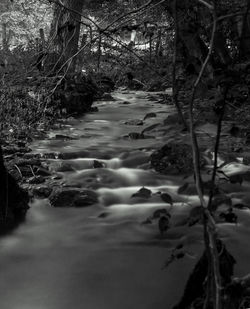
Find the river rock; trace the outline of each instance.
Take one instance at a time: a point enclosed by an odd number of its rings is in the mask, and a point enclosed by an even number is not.
[[[72,114],[77,116],[85,113],[91,111],[91,106],[94,100],[94,96],[98,90],[97,85],[89,78],[83,75],[79,74],[68,74],[63,81],[59,86],[55,92],[53,97],[54,101],[59,102],[59,107],[61,111],[65,111],[67,115],[68,114],[72,115]]]
[[[169,143],[164,146],[160,149],[155,151],[151,156],[151,166],[157,171],[164,174],[172,174],[187,173],[192,172],[193,168],[192,149],[190,145],[185,144],[181,144]]]
[[[132,132],[128,134],[128,137],[131,139],[135,140],[140,139],[144,139],[145,138],[144,134],[137,132]]]
[[[52,191],[52,188],[51,188],[47,186],[43,185],[43,186],[34,187],[32,191],[33,196],[37,198],[48,198],[50,195]]]
[[[132,119],[127,121],[123,124],[137,126],[140,126],[144,124],[142,120],[140,119]]]
[[[105,166],[106,165],[102,162],[97,160],[94,160],[93,163],[93,168],[104,168]]]
[[[62,172],[70,172],[75,171],[75,169],[72,165],[71,163],[62,161],[61,162],[55,161],[50,164],[50,169],[51,171]]]
[[[106,101],[115,101],[115,100],[110,93],[104,93],[101,98],[101,100]]]
[[[97,203],[98,201],[98,196],[94,191],[90,190],[83,189],[69,188],[56,188],[52,193],[49,198],[50,202],[53,207],[85,207],[90,206]]]
[[[153,118],[157,117],[156,113],[151,112],[151,113],[146,114],[144,118],[144,120],[148,119],[149,118]]]
[[[102,73],[96,73],[93,77],[100,91],[102,91],[104,93],[108,93],[114,90],[115,86],[115,85],[114,81],[111,78],[107,76]]]
[[[27,147],[20,147],[16,145],[8,145],[3,147],[3,154],[6,155],[16,154],[20,153],[22,154],[26,153],[31,152],[31,149]]]
[[[82,158],[88,157],[89,153],[88,151],[83,151],[85,150],[77,152],[73,152],[59,153],[58,155],[58,159],[67,160],[73,159]]]

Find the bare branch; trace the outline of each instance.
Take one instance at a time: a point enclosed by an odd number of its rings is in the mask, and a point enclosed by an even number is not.
[[[214,6],[207,2],[203,0],[196,0],[199,2],[206,6],[206,7],[212,11],[213,9],[214,11]]]

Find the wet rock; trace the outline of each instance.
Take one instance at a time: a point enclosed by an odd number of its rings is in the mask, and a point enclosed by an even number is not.
[[[138,119],[132,119],[127,121],[123,124],[129,125],[140,126],[144,124],[142,120]]]
[[[112,91],[113,89],[114,91],[115,84],[113,80],[109,77],[101,73],[97,73],[94,77],[95,81],[98,86],[98,87],[102,92],[107,93]]]
[[[52,188],[51,188],[47,186],[37,186],[39,187],[34,187],[32,191],[33,196],[37,198],[48,198],[50,195],[52,191]]]
[[[73,137],[60,134],[56,134],[54,138],[54,139],[63,140],[73,140],[76,138]]]
[[[60,162],[59,166],[55,167],[55,170],[58,172],[68,172],[75,171],[75,170],[71,164],[66,162]]]
[[[143,134],[148,131],[152,131],[153,130],[161,124],[158,123],[156,124],[154,124],[147,127],[142,131]]]
[[[105,212],[101,213],[99,216],[98,214],[98,218],[105,218],[109,216],[111,214],[108,212]]]
[[[94,160],[93,163],[93,168],[101,168],[105,167],[104,163],[96,160]]]
[[[182,123],[179,117],[178,113],[174,113],[170,115],[163,121],[164,125],[182,124],[180,123]],[[187,112],[184,112],[183,115],[185,119],[188,119],[189,116]]]
[[[152,113],[154,112],[150,113],[149,113],[145,115],[144,120],[148,119],[149,118],[153,118],[157,117],[156,113]]]
[[[58,189],[57,187],[52,193],[49,198],[50,202],[53,207],[85,207],[90,206],[97,203],[98,201],[98,196],[94,191],[90,190],[70,188],[62,188]]]
[[[137,132],[132,132],[128,134],[128,137],[131,139],[135,139],[133,140],[140,139],[144,139],[144,137],[145,139],[144,134]]]
[[[80,152],[59,153],[58,155],[58,159],[68,160],[72,159],[83,158],[88,157],[89,153],[90,152],[84,151],[78,151]]]
[[[25,159],[33,159],[39,161],[39,160],[41,157],[41,155],[37,153],[36,154],[32,153],[25,153],[22,158]]]
[[[91,113],[94,113],[99,111],[98,107],[94,106],[95,107],[91,107],[90,110]]]
[[[142,189],[138,189],[140,190],[136,192],[137,193],[132,194],[131,198],[135,198],[135,197],[147,199],[151,197],[152,193],[151,190],[148,189],[144,187],[140,188]]]
[[[21,153],[26,153],[31,152],[31,149],[27,147],[20,147],[16,145],[10,146],[12,145],[8,145],[3,147],[3,154],[6,155]]]
[[[150,163],[149,162],[149,155],[145,153],[141,152],[136,152],[134,153],[130,153],[130,155],[128,157],[124,158],[122,166],[131,168],[132,167],[138,167],[144,164]]]
[[[192,172],[193,168],[192,149],[190,145],[185,144],[181,144],[169,143],[164,146],[160,149],[154,152],[151,156],[151,166],[157,171],[164,174],[168,174],[187,173]]]
[[[53,96],[53,101],[58,102],[58,106],[61,111],[71,115],[80,115],[90,111],[92,103],[93,103],[95,94],[98,90],[98,86],[88,77],[79,73],[80,74],[67,74],[63,81],[59,85],[56,90]]]
[[[115,100],[110,93],[104,93],[101,98],[101,100],[108,101],[115,101]]]

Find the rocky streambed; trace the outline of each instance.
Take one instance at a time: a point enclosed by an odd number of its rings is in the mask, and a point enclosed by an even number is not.
[[[139,309],[170,308],[180,299],[188,276],[200,256],[203,246],[201,225],[191,225],[189,219],[190,211],[199,205],[198,199],[192,186],[193,181],[192,176],[187,175],[188,170],[167,172],[165,163],[165,173],[161,174],[152,169],[150,159],[152,152],[169,141],[174,141],[179,138],[163,121],[174,112],[174,107],[163,102],[159,94],[153,93],[120,91],[112,94],[114,100],[98,101],[94,105],[100,112],[88,114],[79,119],[69,119],[65,121],[59,121],[53,130],[30,145],[32,152],[27,153],[14,169],[17,177],[23,177],[26,172],[26,185],[33,197],[25,222],[11,234],[0,240],[1,253],[0,304],[2,309],[61,309],[76,308],[99,309],[135,308]],[[224,222],[219,223],[221,235],[238,261],[236,269],[237,276],[245,274],[247,266],[243,261],[249,258],[250,252],[239,250],[239,246],[246,245],[250,219],[248,207],[236,210],[239,224]],[[246,179],[232,195],[235,204],[242,202],[241,192],[247,192],[248,184]],[[161,217],[170,218],[166,229],[161,230],[160,221]],[[176,260],[166,268],[164,267],[169,258],[177,249]],[[161,171],[161,165],[156,167]]]

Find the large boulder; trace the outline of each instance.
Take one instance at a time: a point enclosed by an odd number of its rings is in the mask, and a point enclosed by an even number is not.
[[[98,73],[93,76],[93,77],[99,89],[104,93],[108,93],[114,90],[115,86],[115,84],[113,80],[109,77],[101,73]]]
[[[192,149],[190,145],[184,144],[168,143],[158,150],[152,153],[151,158],[151,166],[158,172],[165,174],[170,174],[189,173],[193,171]]]
[[[26,191],[19,187],[15,179],[9,174],[4,165],[1,146],[0,147],[0,234],[4,234],[16,226],[22,221],[23,221],[28,208],[29,197]]]
[[[98,91],[96,84],[89,78],[80,74],[68,74],[63,81],[57,89],[54,95],[54,99],[58,101],[60,109],[66,112],[66,114],[79,115],[83,114],[92,110],[91,106],[92,106],[95,96]]]
[[[95,192],[91,190],[72,188],[56,188],[52,193],[49,198],[50,202],[53,207],[87,207],[92,205],[98,203],[98,196]]]

